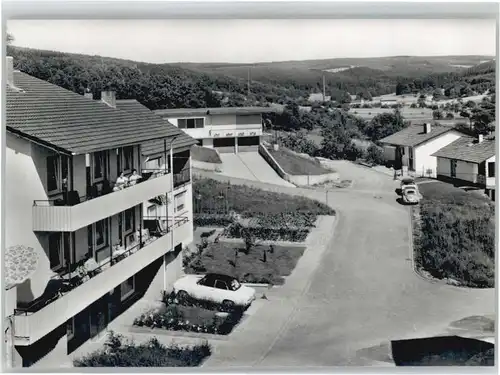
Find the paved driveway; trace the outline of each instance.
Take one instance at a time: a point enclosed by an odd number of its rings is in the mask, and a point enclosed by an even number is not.
[[[302,276],[308,279],[308,285],[293,296],[281,295],[280,289],[274,289],[262,309],[268,315],[260,322],[269,332],[259,340],[253,337],[251,331],[246,332],[247,338],[242,337],[218,348],[206,367],[234,366],[250,367],[377,365],[383,363],[383,359],[370,357],[370,349],[382,345],[390,340],[431,336],[444,333],[451,322],[470,316],[492,314],[496,311],[494,290],[474,290],[450,286],[421,279],[413,272],[410,259],[408,208],[397,205],[394,190],[398,185],[390,177],[360,166],[345,164],[342,179],[353,179],[355,184],[352,190],[340,190],[328,193],[328,201],[339,213],[334,237],[318,263]],[[303,195],[325,201],[326,193],[304,189],[286,189],[260,185],[264,188]],[[271,320],[270,310],[279,318],[279,329],[265,323]],[[258,319],[261,314],[257,312],[248,319]]]

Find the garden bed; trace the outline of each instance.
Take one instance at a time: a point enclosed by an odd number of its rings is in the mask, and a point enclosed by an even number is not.
[[[182,301],[182,305],[176,298],[174,294],[164,295],[163,300],[164,304],[162,308],[147,312],[142,314],[134,320],[133,325],[139,327],[147,327],[153,329],[161,329],[175,331],[179,331],[225,335],[229,334],[233,329],[241,320],[243,316],[243,310],[239,309],[229,312],[221,312],[221,307],[216,304],[206,303],[198,301]]]
[[[302,157],[289,150],[281,148],[275,150],[271,147],[266,148],[272,156],[284,171],[285,172],[291,175],[320,175],[333,173],[334,171],[326,169],[317,161]]]
[[[181,347],[175,344],[168,346],[161,344],[157,338],[152,338],[148,342],[138,345],[128,341],[122,336],[110,332],[110,334],[104,348],[96,351],[73,361],[74,367],[193,367],[200,366],[207,357],[211,355],[211,347],[208,343],[204,343],[188,347]]]
[[[243,242],[239,244],[231,243],[220,242],[209,244],[201,253],[192,257],[185,268],[185,273],[198,274],[203,274],[213,272],[225,274],[235,277],[241,282],[250,283],[263,283],[267,284],[280,285],[284,283],[284,277],[289,276],[292,272],[305,250],[305,246],[265,245],[255,244],[248,252]]]
[[[431,182],[418,185],[423,197],[420,205],[418,217],[414,218],[414,242],[415,260],[417,267],[435,278],[450,280],[457,284],[472,287],[493,287],[495,272],[495,237],[494,206],[490,201],[441,182]]]

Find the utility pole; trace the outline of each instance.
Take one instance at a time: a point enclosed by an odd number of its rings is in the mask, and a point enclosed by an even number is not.
[[[323,73],[323,102],[327,101],[326,100],[326,93],[325,80],[325,76]]]
[[[247,94],[249,97],[250,93],[250,77],[251,79],[250,72],[250,66],[248,69],[247,85]]]

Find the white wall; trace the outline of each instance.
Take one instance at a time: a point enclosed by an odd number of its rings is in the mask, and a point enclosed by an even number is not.
[[[490,177],[486,177],[486,184],[487,188],[493,188],[496,186],[496,182],[495,177]],[[489,174],[488,167],[488,163],[493,162],[495,162],[495,176],[496,174],[496,155],[486,160],[486,170],[485,172],[486,176],[490,175]]]
[[[427,175],[427,170],[432,169],[431,177],[436,177],[437,163],[437,158],[432,154],[461,137],[463,134],[453,131],[430,140],[414,148],[414,168],[417,175]]]
[[[213,138],[204,138],[203,141],[203,147],[211,148],[215,147],[213,145]]]
[[[472,183],[477,183],[478,164],[457,160],[456,169],[456,178],[461,180],[468,181]],[[437,174],[442,176],[451,177],[451,159],[439,157],[437,159]]]
[[[43,238],[36,235],[32,230],[32,208],[34,200],[48,200],[44,186],[46,178],[46,158],[50,151],[6,132],[6,160],[5,175],[9,177],[5,179],[5,244],[6,248],[17,245],[32,247],[36,251],[38,258],[38,268],[32,276],[32,281],[27,281],[18,287],[18,300],[29,300],[39,297],[43,292],[46,282],[53,273],[50,268],[49,260],[42,246]]]

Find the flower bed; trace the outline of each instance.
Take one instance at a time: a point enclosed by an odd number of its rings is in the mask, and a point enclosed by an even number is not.
[[[164,308],[157,311],[152,311],[142,314],[134,320],[133,325],[140,327],[145,327],[170,330],[225,335],[229,334],[240,321],[243,315],[243,310],[237,309],[228,313],[221,313],[217,311],[222,309],[217,304],[204,304],[200,302],[184,302],[180,305],[176,300],[174,295],[171,294],[163,298],[165,304]]]
[[[305,247],[299,246],[269,245],[254,245],[247,251],[242,244],[220,242],[211,244],[201,253],[192,258],[185,268],[185,273],[198,274],[213,272],[225,274],[235,277],[241,282],[254,283],[261,283],[279,285],[284,283],[284,277],[290,275],[298,261],[305,251]]]
[[[96,351],[79,359],[74,360],[73,365],[76,367],[195,367],[200,365],[207,357],[211,355],[211,346],[206,342],[201,344],[188,347],[181,347],[174,344],[167,347],[159,342],[157,338],[153,338],[144,344],[136,345],[126,340],[120,335],[116,335],[111,331],[104,348]]]

